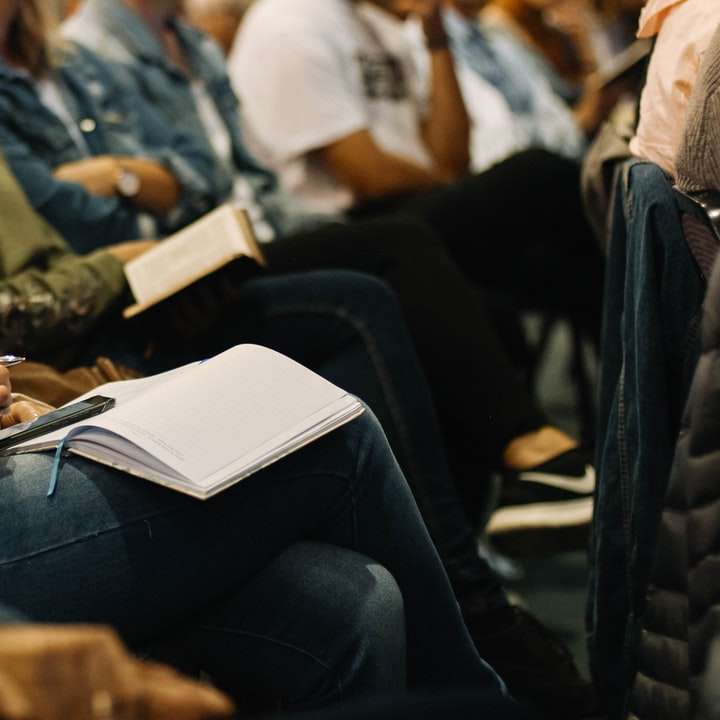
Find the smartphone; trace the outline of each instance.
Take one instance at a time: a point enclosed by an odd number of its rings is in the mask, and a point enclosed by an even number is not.
[[[0,453],[9,448],[18,444],[54,431],[77,422],[100,414],[112,408],[116,402],[113,398],[97,395],[53,411],[31,422],[16,425],[0,432]]]

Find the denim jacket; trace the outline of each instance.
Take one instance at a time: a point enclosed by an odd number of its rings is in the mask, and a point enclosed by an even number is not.
[[[660,168],[650,163],[630,161],[617,173],[612,208],[612,229],[606,278],[596,466],[598,475],[590,563],[591,569],[588,610],[590,659],[595,680],[609,704],[609,719],[618,720],[625,717],[624,705],[637,665],[636,653],[659,523],[684,406],[699,353],[699,322],[705,285],[683,236],[681,219],[670,183]]]
[[[197,111],[190,79],[168,60],[160,43],[139,16],[123,3],[115,0],[86,0],[77,13],[63,25],[63,35],[93,50],[118,67],[125,83],[161,112],[168,123],[182,128],[203,142],[207,150],[212,152],[206,133]],[[317,222],[318,218],[305,210],[281,189],[274,174],[259,164],[248,150],[242,135],[240,107],[230,82],[221,50],[211,38],[180,20],[172,20],[171,25],[181,45],[193,76],[204,84],[226,127],[231,139],[235,170],[249,182],[269,221],[280,234],[287,234]],[[231,191],[233,176],[217,161],[213,169],[215,185],[224,187],[227,194]]]
[[[101,246],[139,238],[139,210],[121,197],[103,197],[92,195],[79,184],[57,180],[52,170],[59,165],[102,154],[140,156],[156,160],[171,169],[183,189],[180,204],[167,218],[158,218],[162,232],[170,231],[211,209],[218,201],[218,190],[208,179],[213,161],[211,154],[191,136],[168,127],[144,101],[119,85],[112,68],[86,49],[71,46],[64,53],[62,64],[55,71],[66,104],[84,138],[87,149],[78,146],[63,121],[45,106],[28,76],[0,62],[0,148],[34,208],[67,239],[77,252],[85,252]]]
[[[559,95],[539,66],[533,59],[531,50],[509,32],[497,27],[487,27],[463,17],[457,10],[447,9],[444,14],[444,22],[456,61],[494,87],[502,94],[514,118],[513,132],[518,135],[519,147],[541,147],[578,160],[586,149],[586,141],[565,99]]]

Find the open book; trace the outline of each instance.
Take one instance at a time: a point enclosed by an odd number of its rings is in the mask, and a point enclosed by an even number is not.
[[[136,303],[125,309],[123,314],[127,318],[133,317],[231,262],[238,257],[249,257],[261,264],[265,263],[246,211],[226,204],[208,213],[182,230],[162,241],[156,247],[126,264],[125,273]]]
[[[355,398],[311,371],[277,352],[255,345],[238,345],[204,362],[194,363],[153,377],[105,384],[86,394],[83,398],[98,394],[115,398],[115,407],[102,414],[16,446],[7,452],[14,453],[53,449],[71,432],[65,446],[71,452],[201,499],[206,499],[253,473],[337,428],[364,412],[362,404]]]

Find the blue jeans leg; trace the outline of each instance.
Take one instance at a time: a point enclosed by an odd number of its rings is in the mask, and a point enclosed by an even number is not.
[[[0,463],[0,599],[41,621],[91,621],[111,623],[135,646],[187,623],[198,611],[235,594],[290,546],[302,541],[318,541],[364,554],[391,572],[402,593],[406,618],[409,685],[422,686],[466,684],[500,689],[497,677],[478,656],[466,629],[439,558],[422,521],[411,494],[375,418],[369,413],[204,503],[77,458],[64,464],[57,493],[50,498],[45,497],[52,457],[41,454],[3,458]]]
[[[237,304],[227,308],[225,313],[192,348],[157,353],[149,364],[136,349],[135,364],[122,335],[116,334],[99,344],[108,353],[106,342],[114,343],[118,351],[112,353],[149,372],[163,370],[221,351],[240,342],[256,342],[284,353],[363,399],[377,415],[406,476],[445,565],[458,598],[476,608],[506,602],[494,572],[477,556],[473,530],[457,491],[442,442],[442,435],[427,382],[421,369],[399,305],[393,292],[382,282],[370,276],[351,271],[320,271],[251,279],[238,290]],[[485,480],[479,467],[476,482],[481,485]]]
[[[147,648],[151,655],[193,674],[208,673],[216,684],[239,696],[239,701],[260,693],[282,701],[284,706],[295,710],[324,706],[333,701],[379,691],[398,691],[406,688],[403,598],[395,580],[386,569],[366,556],[331,545],[307,542],[291,546],[232,597],[199,613],[178,630]]]
[[[505,599],[496,576],[476,552],[474,533],[456,487],[456,480],[451,473],[432,397],[396,296],[386,284],[371,276],[349,271],[323,271],[259,279],[248,282],[243,289],[239,307],[250,307],[262,320],[253,330],[259,342],[284,352],[364,400],[378,416],[417,501],[459,599],[475,606],[504,604]],[[480,486],[486,479],[478,466],[476,481]]]

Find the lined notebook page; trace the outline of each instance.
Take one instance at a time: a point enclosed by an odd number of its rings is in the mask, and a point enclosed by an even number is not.
[[[317,415],[318,411],[346,397],[346,393],[297,363],[273,351],[253,345],[240,345],[192,368],[177,378],[173,377],[112,411],[110,415],[100,416],[88,424],[117,431],[186,477],[197,482],[236,463],[238,459]],[[190,396],[194,406],[193,413],[187,410]]]

